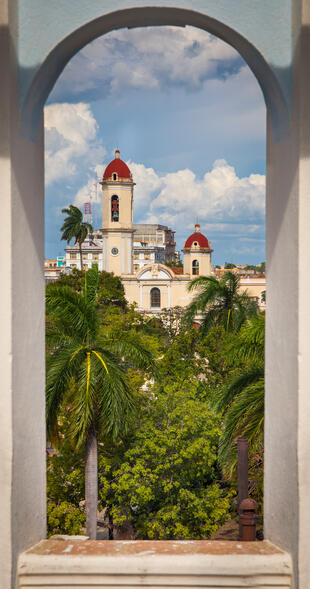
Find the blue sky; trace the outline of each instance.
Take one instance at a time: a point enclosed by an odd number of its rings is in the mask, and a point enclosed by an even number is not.
[[[231,47],[205,32],[191,27],[155,27],[116,31],[102,37],[87,46],[70,61],[55,85],[45,109],[46,199],[46,258],[63,253],[64,242],[60,242],[61,208],[71,203],[82,206],[92,192],[94,225],[101,227],[100,186],[94,191],[95,176],[99,179],[118,146],[122,157],[129,165],[136,183],[134,222],[156,222],[170,225],[176,232],[177,247],[181,249],[195,222],[200,221],[202,231],[209,239],[214,250],[213,262],[257,263],[265,259],[265,107],[261,91],[255,78],[238,54]]]

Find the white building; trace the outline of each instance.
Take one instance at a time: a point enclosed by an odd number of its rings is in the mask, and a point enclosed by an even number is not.
[[[143,266],[152,263],[159,263],[164,264],[175,261],[178,259],[175,249],[174,231],[166,226],[158,224],[134,224],[134,242],[133,247],[134,273],[138,272]]]
[[[97,231],[95,236],[88,236],[82,246],[83,270],[87,270],[92,267],[93,263],[97,264],[100,272],[103,268],[102,236]],[[81,270],[80,256],[80,252],[78,244],[67,246],[65,250],[66,254],[66,266],[72,269],[76,268]]]

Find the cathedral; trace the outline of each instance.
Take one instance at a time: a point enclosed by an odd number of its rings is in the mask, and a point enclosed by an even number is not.
[[[199,224],[195,224],[194,231],[185,242],[183,250],[183,269],[179,267],[171,268],[162,262],[174,260],[174,231],[162,225],[133,224],[134,190],[135,184],[130,169],[120,157],[120,152],[116,149],[115,157],[106,168],[101,182],[102,190],[102,229],[89,236],[82,246],[83,258],[83,268],[87,269],[96,263],[99,269],[111,272],[120,277],[124,286],[126,297],[129,303],[136,303],[139,311],[151,313],[178,306],[185,307],[190,303],[192,296],[188,291],[188,285],[193,278],[200,274],[206,276],[215,274],[211,262],[211,245],[207,238],[201,233]],[[241,290],[245,290],[259,301],[265,289],[265,280],[249,278],[240,282]],[[76,245],[66,247],[66,267],[73,268],[80,268],[78,249]]]
[[[184,255],[184,274],[176,273],[169,267],[161,263],[152,262],[144,265],[135,273],[134,268],[133,250],[134,244],[133,208],[134,200],[134,182],[129,168],[120,158],[120,152],[116,150],[115,157],[106,168],[102,181],[102,229],[103,269],[112,272],[121,277],[127,300],[131,303],[136,302],[140,311],[157,312],[161,309],[188,305],[191,299],[187,287],[192,278],[200,273],[204,275],[210,275],[212,270],[211,261],[211,248],[207,239],[200,231],[200,226],[196,223],[194,233],[186,240],[183,251]]]

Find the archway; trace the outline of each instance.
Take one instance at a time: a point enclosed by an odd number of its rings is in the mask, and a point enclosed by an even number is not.
[[[310,570],[308,532],[310,528],[308,504],[309,474],[309,402],[308,387],[310,372],[308,357],[310,322],[308,308],[309,276],[309,209],[308,205],[309,167],[306,160],[309,153],[309,106],[310,84],[308,73],[308,55],[310,19],[306,0],[293,4],[293,19],[288,18],[294,55],[292,69],[289,62],[287,73],[294,73],[291,109],[292,133],[289,132],[289,118],[283,93],[272,68],[272,59],[267,62],[251,41],[217,20],[192,10],[143,7],[118,11],[83,25],[54,47],[38,71],[25,100],[21,115],[22,133],[18,130],[18,102],[21,98],[16,85],[17,70],[9,35],[4,38],[4,65],[11,68],[13,84],[4,83],[3,121],[9,128],[2,147],[8,162],[3,179],[7,195],[4,212],[15,231],[15,240],[9,231],[3,231],[4,278],[9,286],[3,295],[3,308],[9,309],[2,335],[5,355],[3,377],[9,400],[2,413],[3,418],[12,424],[4,446],[9,484],[5,489],[1,508],[3,539],[4,580],[15,579],[15,564],[18,553],[41,538],[44,532],[43,456],[40,449],[44,435],[43,416],[43,356],[41,352],[43,328],[43,282],[38,262],[42,262],[43,226],[42,194],[43,190],[43,146],[40,122],[44,101],[67,61],[90,40],[114,28],[162,24],[198,26],[220,37],[238,50],[255,74],[263,90],[267,106],[268,120],[267,209],[267,261],[272,280],[268,285],[267,363],[267,411],[266,444],[268,457],[265,519],[268,538],[293,553],[295,572],[303,588],[309,586]],[[16,40],[16,21],[9,16],[12,35]],[[269,41],[276,48],[277,40],[269,30]],[[26,449],[21,433],[32,439]],[[251,2],[252,16],[255,20],[255,8]],[[279,293],[285,293],[285,297],[279,301]],[[13,573],[10,567],[13,553]],[[268,18],[267,2],[264,6]]]
[[[197,260],[193,260],[192,265],[192,274],[197,276],[198,274],[199,276],[199,261]]]
[[[245,60],[256,78],[263,92],[267,108],[272,123],[273,135],[277,139],[288,131],[288,115],[284,97],[272,70],[257,49],[238,33],[222,23],[204,15],[192,11],[175,8],[168,8],[160,9],[147,7],[114,12],[86,24],[64,39],[49,55],[40,68],[29,91],[23,111],[23,128],[27,130],[26,120],[31,121],[32,131],[35,129],[45,101],[55,82],[70,59],[90,41],[111,31],[126,26],[131,28],[144,26],[175,25],[182,26],[191,25],[213,34],[233,46]],[[199,264],[196,260],[192,270],[193,275],[199,274]],[[155,304],[150,304],[151,307],[160,307],[160,292]]]
[[[162,7],[143,7],[116,11],[89,22],[64,39],[49,54],[36,74],[24,102],[21,119],[23,133],[30,137],[35,138],[44,104],[57,79],[70,59],[89,42],[110,31],[125,27],[129,28],[149,26],[167,25],[182,26],[190,25],[204,30],[218,37],[234,47],[247,63],[257,79],[263,93],[267,108],[270,114],[273,130],[277,137],[283,136],[288,132],[289,124],[288,112],[284,96],[274,73],[261,54],[247,39],[231,28],[217,20],[195,11],[186,9]]]
[[[183,26],[190,25],[206,31],[220,38],[235,48],[244,59],[254,74],[262,90],[271,124],[272,132],[276,141],[288,133],[288,114],[285,100],[277,80],[272,70],[258,50],[245,38],[239,33],[213,18],[194,11],[176,8],[146,8],[133,8],[114,12],[89,22],[64,39],[51,52],[40,67],[28,92],[22,112],[22,129],[25,134],[35,140],[44,104],[55,82],[70,59],[89,42],[96,38],[113,30],[125,27],[131,28],[149,26],[159,26],[170,25]],[[160,306],[157,295],[155,306]],[[195,274],[200,271],[195,268]]]

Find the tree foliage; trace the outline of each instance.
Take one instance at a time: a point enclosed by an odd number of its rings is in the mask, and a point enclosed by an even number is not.
[[[219,458],[226,476],[232,480],[236,475],[237,455],[236,441],[238,437],[244,436],[248,438],[250,455],[262,455],[263,449],[264,414],[264,350],[265,316],[261,313],[244,324],[239,333],[230,339],[226,349],[227,361],[234,368],[229,377],[221,386],[215,399],[214,405],[218,412],[223,415],[223,423],[219,454]],[[259,482],[262,483],[262,475]]]
[[[98,268],[94,267],[86,272],[81,292],[74,290],[68,286],[56,286],[47,290],[46,304],[50,319],[50,323],[47,335],[49,350],[46,367],[46,409],[48,438],[53,441],[57,439],[59,414],[65,408],[70,408],[69,433],[77,449],[84,445],[86,452],[86,474],[85,481],[87,524],[88,533],[92,537],[96,537],[97,491],[97,437],[116,439],[126,428],[134,407],[134,397],[127,375],[128,368],[143,369],[153,369],[154,364],[152,355],[137,338],[133,340],[127,332],[126,337],[105,332],[101,325],[100,316],[96,307],[99,281]]]
[[[111,471],[109,464],[105,464],[105,470],[100,476],[101,500],[108,505],[114,523],[119,525],[130,522],[135,531],[136,537],[147,539],[171,539],[208,538],[228,518],[229,504],[229,495],[216,481],[218,474],[216,466],[217,448],[220,433],[219,421],[211,411],[207,402],[199,398],[197,383],[183,382],[181,378],[178,382],[162,387],[155,386],[144,402],[134,442],[124,455],[121,465]]]
[[[73,448],[72,441],[67,437],[68,427],[68,418],[65,412],[59,416],[60,437],[62,441],[61,446],[57,452],[47,456],[47,530],[48,536],[55,534],[72,534],[76,535],[83,534],[83,530],[86,520],[85,511],[83,507],[85,495],[84,490],[84,474],[85,464],[84,453]]]
[[[81,509],[66,501],[61,501],[57,500],[57,502],[48,501],[47,506],[47,533],[48,537],[55,534],[83,535],[83,526],[85,525],[86,517],[85,513]]]
[[[234,264],[230,262],[225,262],[224,267],[226,269],[232,269],[236,267],[235,264]]]
[[[62,233],[61,238],[62,240],[66,240],[68,244],[73,239],[79,247],[80,257],[81,270],[83,269],[82,248],[82,244],[85,240],[88,234],[93,232],[93,228],[92,225],[84,221],[83,220],[83,215],[80,209],[74,205],[70,204],[68,208],[63,208],[61,212],[67,214],[67,215],[61,228]]]
[[[96,309],[103,312],[112,306],[125,309],[127,304],[123,285],[119,277],[109,272],[102,271],[98,273],[98,288],[96,300]],[[61,273],[57,281],[48,284],[47,289],[48,290],[62,286],[67,286],[78,292],[82,292],[85,280],[85,272],[75,268],[70,274]]]
[[[223,326],[226,332],[237,332],[248,318],[258,313],[257,302],[250,298],[246,292],[240,292],[240,278],[232,272],[227,272],[222,278],[218,279],[213,276],[198,276],[191,281],[188,287],[190,292],[195,292],[192,302],[188,305],[185,316],[185,319],[188,325],[192,324],[196,315],[200,314],[202,318],[200,329],[204,335],[214,326]]]
[[[237,276],[220,279],[199,277],[192,282],[198,286],[193,306],[186,314],[204,310],[204,328],[197,331],[183,322],[184,309],[167,310],[159,317],[142,315],[126,303],[122,284],[118,277],[94,269],[87,273],[76,271],[47,286],[48,361],[47,366],[49,432],[58,431],[58,450],[55,456],[48,458],[48,533],[83,533],[85,522],[85,496],[84,485],[85,457],[82,449],[89,422],[83,413],[88,406],[90,416],[95,418],[95,427],[98,444],[99,509],[105,509],[111,531],[128,524],[135,538],[156,539],[194,539],[210,537],[230,515],[232,491],[236,480],[236,438],[243,434],[249,438],[250,456],[250,477],[256,498],[261,499],[262,487],[264,385],[264,315],[259,315],[256,305],[245,295],[240,295]],[[89,360],[94,351],[99,352],[110,373],[113,366],[113,377],[122,379],[133,405],[131,411],[120,411],[117,423],[101,402],[102,382],[108,382],[107,372],[100,361],[101,375],[98,379],[97,363]],[[151,372],[152,357],[157,358],[156,373]],[[64,379],[55,380],[55,373],[64,374]],[[87,381],[91,391],[87,396]]]
[[[256,272],[261,273],[265,273],[266,269],[266,265],[265,261],[257,265],[247,265],[243,268],[246,270],[253,270]]]

